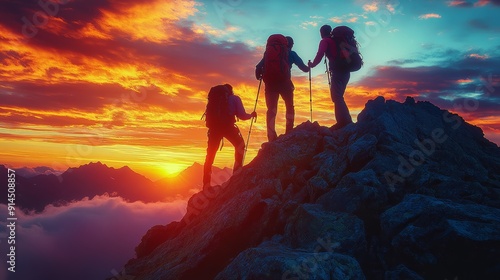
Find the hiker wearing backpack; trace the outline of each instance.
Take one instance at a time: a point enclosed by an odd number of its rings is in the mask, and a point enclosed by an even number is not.
[[[325,55],[329,62],[328,70],[331,77],[330,88],[331,98],[334,103],[335,111],[335,116],[338,123],[333,127],[340,128],[352,123],[352,119],[350,115],[349,110],[344,99],[345,90],[350,78],[350,73],[359,70],[362,65],[362,59],[358,50],[357,43],[354,38],[354,31],[348,27],[344,26],[337,27],[332,31],[331,25],[323,25],[320,29],[320,33],[322,38],[320,42],[317,54],[313,61],[307,64],[312,68],[319,64]]]
[[[267,39],[266,50],[262,59],[256,66],[255,74],[258,81],[262,78],[265,84],[265,95],[267,111],[266,115],[267,135],[269,142],[277,138],[275,126],[279,96],[281,96],[285,103],[286,113],[286,127],[285,134],[293,129],[295,112],[293,99],[294,85],[291,79],[291,68],[294,63],[298,68],[305,72],[309,72],[309,67],[305,65],[303,61],[292,48],[294,43],[292,38],[288,36],[286,37],[280,34],[274,34]]]
[[[208,97],[208,104],[205,112],[206,120],[206,125],[209,129],[207,134],[208,138],[207,153],[204,165],[203,184],[204,188],[209,187],[211,180],[211,170],[218,149],[224,137],[235,147],[235,160],[233,170],[233,174],[239,170],[243,164],[243,159],[245,144],[239,129],[235,124],[236,118],[244,120],[258,117],[255,111],[248,115],[244,108],[240,97],[234,95],[232,85],[226,84],[224,85],[218,85],[211,88]]]

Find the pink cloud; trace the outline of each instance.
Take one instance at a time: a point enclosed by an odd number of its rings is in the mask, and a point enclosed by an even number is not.
[[[454,1],[449,1],[447,2],[448,6],[455,7],[469,7],[472,5],[469,2],[460,0],[456,0]]]
[[[185,213],[186,201],[180,201],[165,203],[151,203],[147,204],[140,202],[129,203],[118,197],[101,196],[75,202],[67,206],[61,207],[48,206],[41,214],[23,214],[20,210],[16,212],[18,220],[16,233],[16,275],[17,279],[31,280],[42,279],[70,279],[74,280],[97,279],[105,279],[113,276],[112,271],[121,271],[121,266],[134,256],[134,249],[139,243],[141,238],[150,227],[159,224],[166,224],[174,220],[179,220]],[[0,208],[2,228],[5,228],[6,215],[7,211],[6,206],[2,204]],[[3,254],[0,266],[0,271],[7,271],[5,259],[7,255]],[[1,252],[6,252],[7,243],[3,239],[0,244]],[[5,239],[6,233],[1,234]]]
[[[424,14],[419,16],[419,19],[425,19],[423,20],[427,19],[436,18],[441,18],[441,15],[433,13],[427,13],[429,14]]]

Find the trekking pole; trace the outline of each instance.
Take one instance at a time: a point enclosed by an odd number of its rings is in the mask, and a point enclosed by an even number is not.
[[[331,87],[330,74],[328,67],[326,57],[324,61],[325,65],[326,71],[328,81],[329,87]]]
[[[246,143],[243,158],[243,164],[245,159],[245,158],[249,143],[251,132],[254,120],[253,116],[252,118]],[[259,84],[256,98],[253,112],[255,112],[257,107],[258,99],[262,82],[262,76],[259,80]]]
[[[311,77],[311,73],[312,69],[310,67],[309,72],[309,80],[310,96],[310,115],[311,123],[313,122],[312,111],[312,88]],[[309,61],[309,65],[311,63],[310,59]]]

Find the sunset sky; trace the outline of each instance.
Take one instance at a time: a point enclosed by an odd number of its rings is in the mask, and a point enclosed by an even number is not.
[[[266,1],[232,0],[191,1],[183,0],[61,0],[57,1],[37,0],[0,0],[0,163],[14,168],[44,166],[58,170],[98,161],[114,167],[128,166],[151,179],[157,179],[178,172],[195,162],[204,163],[207,130],[200,118],[204,112],[208,90],[215,84],[230,83],[241,97],[248,113],[253,109],[259,83],[254,76],[255,66],[261,58],[267,37],[275,32],[291,36],[295,39],[294,49],[305,62],[315,56],[320,38],[319,29],[322,24],[351,26],[355,31],[365,63],[361,70],[352,74],[346,94],[347,103],[355,120],[367,101],[381,95],[388,99],[402,101],[409,95],[420,101],[429,101],[440,107],[460,114],[467,121],[482,128],[487,138],[500,145],[500,0],[460,1],[363,0],[347,1]],[[312,85],[314,120],[327,127],[335,124],[333,109],[327,86],[324,63],[312,70]],[[294,66],[296,125],[309,119],[309,77]],[[262,89],[257,109],[259,117],[253,128],[246,164],[252,159],[265,141],[265,103]],[[233,166],[233,148],[227,143],[214,162],[217,167]],[[284,132],[284,105],[281,100],[278,115],[278,134]],[[240,121],[238,125],[246,141],[250,121]]]

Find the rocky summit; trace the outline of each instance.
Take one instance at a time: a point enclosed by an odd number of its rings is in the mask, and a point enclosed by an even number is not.
[[[428,102],[417,102],[409,97],[403,104],[380,97],[368,102],[355,123],[336,130],[308,122],[301,124],[291,132],[270,143],[264,143],[256,158],[226,183],[203,190],[190,198],[186,214],[181,221],[153,227],[145,235],[136,249],[136,257],[127,263],[122,274],[135,279],[418,279],[497,279],[500,274],[500,147],[484,138],[482,130],[465,122],[460,116],[441,109]]]

